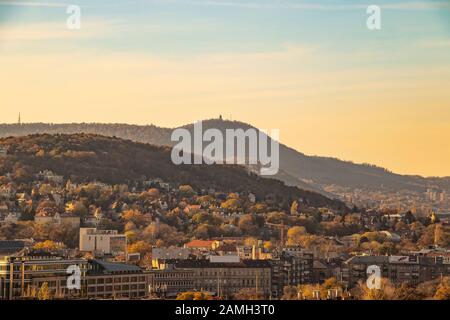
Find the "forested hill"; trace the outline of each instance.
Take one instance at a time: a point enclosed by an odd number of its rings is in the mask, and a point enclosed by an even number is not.
[[[215,165],[211,166],[203,165],[187,165],[177,166],[172,163],[170,156],[171,147],[160,147],[117,138],[90,134],[52,135],[45,134],[19,137],[0,138],[0,147],[7,150],[7,156],[0,158],[0,176],[11,172],[15,181],[20,182],[32,179],[33,175],[42,170],[48,169],[75,181],[89,181],[96,180],[113,184],[124,183],[128,181],[145,178],[160,178],[167,182],[177,184],[188,184],[197,189],[204,189],[213,188],[218,191],[229,192],[251,192],[261,199],[273,194],[275,199],[288,205],[292,200],[301,198],[311,206],[319,207],[326,206],[338,209],[346,207],[341,202],[329,199],[317,193],[301,190],[295,187],[288,187],[278,180],[263,178],[250,173],[244,168],[237,166]]]
[[[303,189],[322,190],[325,185],[336,185],[353,189],[361,189],[383,190],[388,189],[396,191],[407,190],[425,192],[427,188],[436,188],[450,191],[450,178],[427,178],[416,176],[395,174],[385,169],[365,164],[357,164],[333,158],[325,157],[309,156],[281,144],[280,149],[280,174],[275,177],[290,185],[296,185]],[[172,146],[170,136],[173,129],[159,127],[152,125],[138,126],[140,125],[87,123],[59,124],[29,123],[31,124],[0,124],[0,137],[19,136],[47,133],[51,134],[60,133],[66,134],[81,133],[88,133],[112,136],[139,142],[162,146]],[[240,128],[245,130],[253,127],[248,124],[236,121],[229,121],[217,119],[203,121],[204,129],[211,128],[216,128],[223,131],[229,128],[233,129]],[[192,125],[187,125],[183,127],[192,130]]]

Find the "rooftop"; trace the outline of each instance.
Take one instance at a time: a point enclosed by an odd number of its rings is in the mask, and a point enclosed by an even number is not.
[[[111,274],[134,273],[142,273],[142,269],[138,266],[127,264],[122,263],[110,262],[102,260],[91,260],[90,262],[93,268],[88,272],[94,274]]]

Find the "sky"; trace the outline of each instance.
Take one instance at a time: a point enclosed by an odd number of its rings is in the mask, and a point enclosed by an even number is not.
[[[0,1],[0,123],[15,123],[20,111],[24,122],[102,122],[158,125],[172,127],[222,115],[227,119],[244,121],[263,129],[280,129],[280,141],[306,154],[327,156],[382,166],[399,173],[429,176],[450,176],[450,1],[358,0],[73,0],[69,2],[50,0]],[[367,5],[379,5],[381,9],[381,30],[371,31],[366,27]],[[69,16],[66,12],[68,4],[81,6],[81,30],[69,30],[65,24]]]

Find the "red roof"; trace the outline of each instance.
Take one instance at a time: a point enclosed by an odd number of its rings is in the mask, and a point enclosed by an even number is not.
[[[185,245],[186,248],[212,248],[214,241],[212,240],[194,240],[186,244]]]

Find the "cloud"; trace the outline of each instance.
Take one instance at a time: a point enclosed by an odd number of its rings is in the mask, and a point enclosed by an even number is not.
[[[70,4],[66,3],[56,2],[42,2],[22,1],[2,1],[0,0],[0,6],[2,5],[6,6],[10,6],[31,7],[66,7]]]
[[[69,30],[66,25],[64,20],[60,22],[46,22],[17,24],[8,24],[8,27],[3,27],[2,33],[0,39],[2,42],[25,41],[47,40],[70,39],[74,39],[91,38],[105,36],[109,33],[111,28],[115,26],[115,21],[96,19],[97,20],[83,21],[82,24],[82,28],[79,30]]]
[[[450,47],[450,39],[436,39],[432,40],[428,40],[417,43],[418,46],[424,48],[445,48]]]
[[[236,7],[242,8],[265,9],[289,9],[312,10],[321,10],[325,11],[330,10],[354,10],[365,9],[372,3],[360,4],[340,4],[336,2],[332,4],[320,3],[308,3],[289,1],[284,1],[260,0],[262,1],[254,0],[249,1],[243,0],[240,1],[228,0],[157,0],[150,0],[146,2],[159,3],[186,4],[188,5],[209,6]],[[402,2],[379,4],[381,8],[391,10],[419,10],[442,9],[450,9],[450,3],[443,1],[411,1],[407,2]]]

